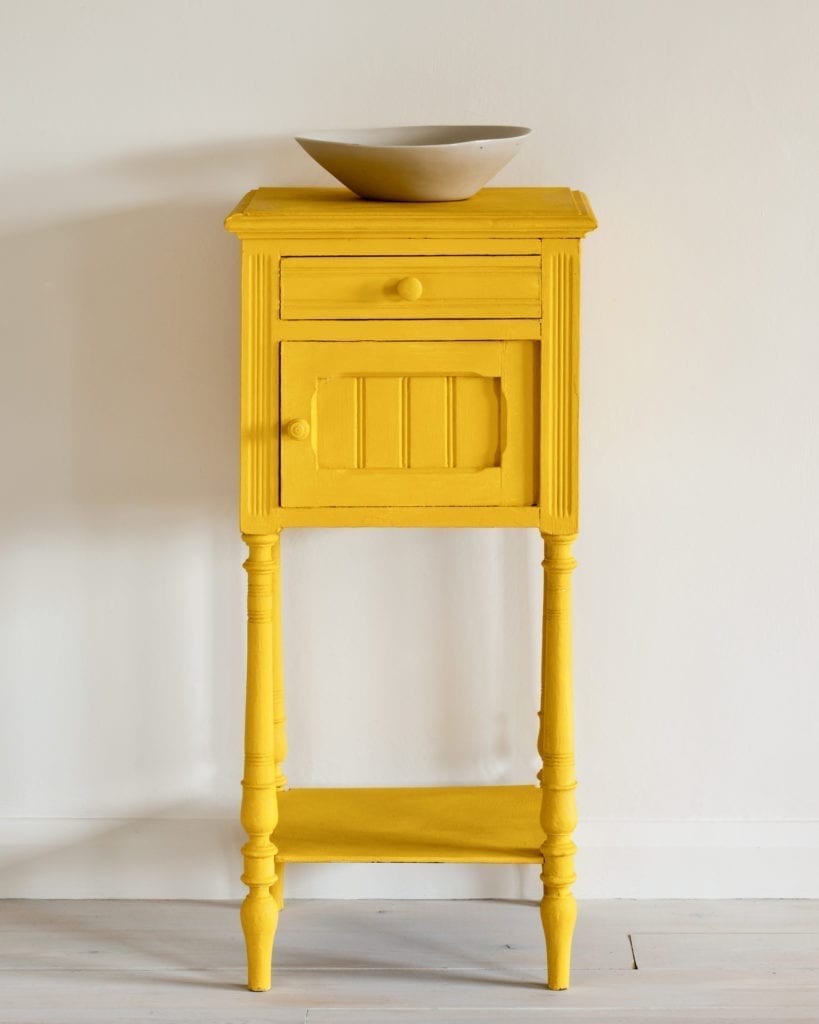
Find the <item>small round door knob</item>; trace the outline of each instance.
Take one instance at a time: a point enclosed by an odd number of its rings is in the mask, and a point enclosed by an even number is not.
[[[415,301],[420,298],[423,293],[423,284],[417,277],[407,277],[400,280],[397,285],[398,294],[404,299],[408,301]]]
[[[297,419],[289,422],[286,429],[287,434],[291,439],[298,440],[304,440],[308,438],[310,433],[310,426],[309,422],[303,419]]]

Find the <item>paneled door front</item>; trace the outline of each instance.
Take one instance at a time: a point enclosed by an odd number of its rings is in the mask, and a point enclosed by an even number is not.
[[[287,341],[281,344],[281,467],[282,505],[286,507],[347,506],[412,506],[531,505],[536,502],[536,450],[537,343],[533,341],[447,341],[379,342]]]

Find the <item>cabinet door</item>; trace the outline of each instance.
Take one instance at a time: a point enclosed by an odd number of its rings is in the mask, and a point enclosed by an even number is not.
[[[529,341],[314,342],[288,341],[281,343],[281,494],[284,507],[373,506],[527,506],[536,503],[536,450],[537,342]]]

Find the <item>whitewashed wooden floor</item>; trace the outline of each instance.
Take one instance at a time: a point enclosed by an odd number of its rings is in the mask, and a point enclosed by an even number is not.
[[[559,993],[545,990],[542,936],[536,904],[506,901],[291,901],[280,919],[272,991],[250,994],[243,986],[243,946],[235,903],[174,901],[11,901],[0,902],[0,1020],[3,1024],[125,1022],[224,1024],[264,1021],[274,1024],[460,1024],[467,1022],[663,1022],[819,1022],[819,901],[590,901],[581,904],[575,943],[573,989]]]

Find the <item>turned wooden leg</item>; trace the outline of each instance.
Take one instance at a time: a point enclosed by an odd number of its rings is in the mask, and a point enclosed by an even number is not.
[[[241,820],[249,839],[242,849],[245,864],[242,880],[250,889],[241,909],[241,919],[247,949],[248,987],[255,992],[270,989],[272,951],[279,910],[277,900],[271,893],[277,882],[275,857],[278,850],[271,840],[278,818],[276,791],[275,702],[275,676],[280,673],[280,622],[278,617],[279,561],[279,534],[244,537],[250,551],[245,567],[248,573],[247,675],[243,793]]]
[[[272,617],[274,634],[273,655],[273,700],[275,779],[277,789],[287,788],[287,780],[281,767],[287,756],[287,746],[283,667],[282,667],[280,583],[280,547],[277,542],[274,553],[275,567],[273,572]]]
[[[574,857],[576,847],[571,837],[577,822],[573,752],[571,574],[576,565],[570,551],[575,536],[545,536],[542,684],[538,747],[543,765],[539,776],[542,790],[541,824],[546,837],[542,846],[544,895],[540,907],[547,952],[548,988],[559,990],[569,987],[571,947],[576,915],[576,901],[570,890],[574,880]]]
[[[280,598],[280,573],[277,565],[273,588],[273,606],[272,613],[276,640],[273,653],[274,746],[275,770],[275,783],[278,791],[287,788],[287,779],[282,769],[282,765],[287,755],[287,745],[284,682],[280,636],[281,611]],[[284,874],[285,864],[277,859],[275,866],[276,882],[271,888],[271,893],[280,911],[284,909]]]

